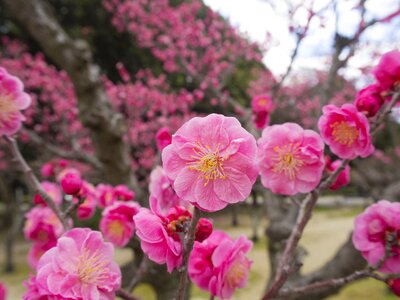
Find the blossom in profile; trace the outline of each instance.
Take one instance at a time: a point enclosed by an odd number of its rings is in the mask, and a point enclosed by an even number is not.
[[[136,232],[141,241],[141,247],[143,251],[148,257],[151,260],[159,264],[166,264],[168,272],[172,272],[176,268],[180,267],[182,263],[182,241],[178,233],[183,231],[183,226],[187,226],[190,221],[192,216],[185,208],[176,207],[169,210],[169,214],[165,216],[158,214],[146,208],[142,208],[134,217]]]
[[[355,248],[360,251],[363,257],[367,260],[370,265],[375,265],[384,257],[385,253],[386,239],[387,241],[389,235],[394,234],[396,237],[400,231],[400,203],[394,202],[390,202],[386,200],[380,200],[380,201],[370,206],[362,213],[355,218],[355,224],[352,238]],[[400,273],[400,248],[396,242],[392,247],[390,255],[385,261],[379,271],[383,273],[394,274]]]
[[[97,195],[94,186],[89,183],[85,181],[83,181],[82,186],[78,194],[77,195],[78,198],[73,199],[74,202],[80,201],[78,199],[82,199],[82,204],[79,205],[77,209],[77,215],[78,219],[82,220],[86,220],[92,218],[96,210],[97,202]]]
[[[172,186],[171,182],[168,178],[164,170],[161,166],[157,166],[150,174],[150,180],[149,184],[150,200],[152,207],[153,211],[156,211],[162,214],[166,214],[171,207],[180,206],[188,206],[189,203],[180,199],[177,195]]]
[[[320,136],[315,132],[311,130],[305,130],[297,124],[291,123],[287,123],[279,125],[273,125],[265,128],[262,133],[262,137],[258,141],[258,163],[260,171],[262,184],[274,193],[286,195],[293,195],[297,193],[305,193],[314,189],[320,181],[324,167],[324,144]]]
[[[383,91],[388,91],[393,90],[396,86],[400,86],[400,51],[395,50],[386,53],[382,56],[377,66],[372,71],[379,85]]]
[[[98,202],[99,206],[104,208],[108,206],[113,204],[116,200],[116,198],[114,194],[114,189],[111,185],[105,184],[99,184],[96,188],[97,193],[98,197]]]
[[[134,200],[135,196],[135,195],[134,191],[130,190],[126,185],[121,184],[114,187],[114,195],[116,199],[116,200],[123,201],[129,201]]]
[[[323,113],[318,122],[318,126],[322,137],[325,143],[330,146],[331,151],[342,159],[353,159],[359,156],[364,158],[370,155],[375,150],[371,140],[369,125],[367,117],[362,113],[358,111],[356,107],[352,104],[343,104],[340,108],[333,105],[327,105],[323,107]]]
[[[4,284],[0,282],[0,300],[6,300],[7,292],[6,288]]]
[[[172,136],[168,127],[163,127],[159,129],[156,134],[156,141],[157,147],[160,152],[167,146],[170,144],[171,144]]]
[[[236,118],[216,114],[212,114],[205,117],[195,117],[184,124],[172,137],[172,143],[163,150],[162,155],[163,166],[166,174],[173,183],[173,187],[178,197],[192,204],[205,211],[211,212],[221,210],[229,204],[244,201],[249,195],[258,173],[256,162],[257,147],[254,137],[244,129]]]
[[[20,128],[22,123],[25,119],[24,115],[20,111],[29,107],[31,100],[30,96],[24,92],[24,88],[23,84],[20,79],[16,77],[9,74],[4,68],[0,67],[0,135],[5,135],[10,136],[16,133]]]
[[[112,244],[104,241],[101,233],[97,231],[93,231],[88,228],[74,228],[66,233],[58,239],[57,245],[46,252],[41,258],[38,264],[35,285],[39,294],[47,296],[64,297],[61,299],[115,299],[115,291],[121,286],[121,273],[117,264],[113,261],[114,249]]]
[[[350,181],[350,166],[347,164],[344,168],[339,174],[336,179],[329,188],[332,190],[336,190],[340,188],[341,187],[346,186]],[[341,160],[336,160],[332,162],[330,161],[326,163],[326,169],[328,173],[332,173],[333,172],[340,167],[340,166],[342,162]]]
[[[376,84],[372,84],[363,89],[359,91],[356,97],[355,104],[357,110],[364,113],[368,117],[374,117],[381,107],[384,102],[384,100],[381,94],[382,92],[380,86]]]
[[[274,107],[273,103],[270,96],[266,95],[258,95],[254,97],[253,98],[251,102],[252,114],[253,121],[256,127],[256,128],[261,129],[268,125],[269,121],[269,117]]]
[[[103,211],[101,220],[100,221],[100,230],[103,234],[106,239],[111,242],[116,246],[121,247],[125,246],[129,241],[133,235],[134,227],[133,216],[139,212],[140,208],[138,204],[133,202],[129,202],[117,201],[113,205],[109,206]]]
[[[57,205],[61,205],[62,201],[62,194],[59,186],[55,183],[47,181],[40,182],[43,189]],[[47,206],[46,202],[45,202],[39,194],[35,194],[33,201],[35,205]]]
[[[248,277],[252,262],[245,256],[252,249],[252,242],[242,235],[238,239],[234,240],[225,233],[217,230],[212,233],[205,241],[201,242],[196,241],[190,256],[189,261],[188,272],[191,280],[202,289],[208,291],[211,295],[226,299],[231,297],[236,289],[245,287],[248,281]]]

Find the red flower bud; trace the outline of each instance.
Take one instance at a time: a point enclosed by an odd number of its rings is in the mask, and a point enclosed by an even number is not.
[[[387,283],[389,286],[391,290],[395,295],[400,296],[400,278],[395,278],[391,279],[388,279]]]
[[[69,172],[64,175],[61,180],[61,186],[65,194],[72,195],[76,195],[80,190],[82,186],[82,180],[79,174],[74,172]]]
[[[203,218],[201,218],[198,223],[195,235],[195,240],[201,242],[202,242],[210,236],[213,230],[213,226],[211,222],[207,219]]]

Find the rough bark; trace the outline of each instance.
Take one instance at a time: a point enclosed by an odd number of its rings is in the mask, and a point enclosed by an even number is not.
[[[112,184],[124,183],[134,188],[139,197],[142,191],[137,187],[137,182],[131,171],[128,147],[123,138],[126,131],[126,125],[121,115],[113,111],[107,97],[100,78],[100,69],[92,60],[92,55],[87,43],[82,40],[73,40],[62,28],[53,14],[50,6],[42,0],[2,0],[11,16],[17,20],[50,58],[60,67],[67,72],[74,85],[78,100],[79,116],[84,126],[89,129],[96,156],[103,166],[103,177]]]

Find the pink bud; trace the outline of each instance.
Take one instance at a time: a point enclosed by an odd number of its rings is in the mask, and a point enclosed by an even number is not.
[[[156,136],[157,148],[158,146],[159,151],[161,151],[167,146],[170,144],[171,144],[172,138],[171,134],[168,128],[164,127],[163,127],[157,131]]]
[[[356,98],[355,103],[358,111],[365,113],[367,117],[372,117],[377,113],[384,102],[384,100],[381,96],[382,90],[377,84],[373,84],[359,91]]]
[[[387,282],[391,290],[395,295],[400,296],[400,278],[395,278],[393,279],[389,279]]]
[[[41,169],[41,173],[42,177],[46,177],[45,178],[53,176],[55,174],[54,172],[54,168],[53,164],[49,162],[49,163],[44,164]]]
[[[61,180],[61,186],[66,195],[73,195],[77,194],[80,190],[82,186],[82,180],[79,174],[74,172],[69,172],[64,175]]]
[[[62,169],[63,168],[67,167],[68,163],[68,161],[64,159],[62,159],[59,161],[59,165]]]
[[[195,240],[201,242],[202,242],[210,236],[213,230],[213,226],[211,222],[207,219],[205,218],[201,218],[198,223],[197,225],[197,229],[195,235]]]

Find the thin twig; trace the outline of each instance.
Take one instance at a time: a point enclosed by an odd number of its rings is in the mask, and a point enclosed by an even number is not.
[[[144,255],[140,264],[131,280],[127,289],[128,291],[132,292],[133,290],[142,279],[147,272],[148,270],[149,265],[149,261],[147,257],[145,256]]]
[[[185,237],[183,245],[183,260],[181,270],[180,281],[178,289],[177,298],[179,300],[184,300],[185,298],[187,282],[188,272],[188,263],[189,257],[193,247],[195,239],[195,235],[197,224],[200,218],[201,212],[197,207],[195,207],[190,226],[188,231]]]
[[[116,291],[116,296],[117,296],[125,300],[140,300],[140,299],[132,295],[128,292],[126,290],[120,289]]]
[[[53,212],[54,212],[63,225],[65,230],[70,229],[70,225],[67,221],[62,212],[52,199],[46,192],[42,187],[39,181],[32,170],[23,157],[18,147],[17,143],[15,139],[4,135],[4,139],[10,149],[15,160],[19,165],[27,180],[33,192],[39,195]]]

